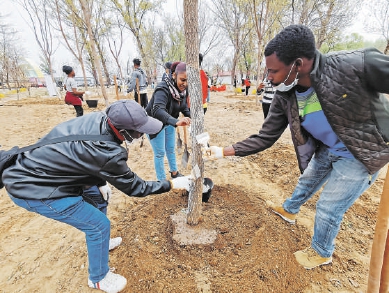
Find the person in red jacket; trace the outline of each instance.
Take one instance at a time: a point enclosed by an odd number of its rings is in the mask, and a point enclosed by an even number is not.
[[[251,84],[249,76],[248,75],[244,81],[244,84],[246,88],[246,96],[248,95],[250,87],[251,87]]]
[[[208,77],[204,70],[201,67],[201,65],[203,60],[203,56],[200,52],[199,57],[200,75],[201,86],[202,90],[202,102],[204,111],[204,115],[205,114],[207,110],[207,106],[208,88]]]

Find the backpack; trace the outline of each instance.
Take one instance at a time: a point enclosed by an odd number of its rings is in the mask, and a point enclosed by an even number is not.
[[[12,147],[10,150],[0,150],[0,189],[4,187],[4,185],[2,181],[2,177],[4,170],[13,165],[17,158],[18,154],[26,152],[45,145],[58,143],[63,142],[72,141],[91,140],[100,141],[98,140],[105,141],[116,141],[109,135],[71,135],[69,136],[61,137],[39,142],[33,145],[28,146],[21,148],[17,146]]]

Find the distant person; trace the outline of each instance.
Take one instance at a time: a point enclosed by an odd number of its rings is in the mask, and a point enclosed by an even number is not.
[[[129,84],[128,83],[127,93],[134,91],[134,98],[136,102],[140,103],[143,108],[147,108],[146,107],[148,103],[147,90],[147,78],[146,74],[142,68],[140,66],[141,62],[140,59],[136,58],[132,60],[134,65],[134,70],[132,73]]]
[[[200,52],[199,57],[200,75],[201,86],[202,92],[202,101],[204,114],[206,113],[208,104],[207,105],[208,89],[208,77],[204,70],[201,67],[203,59],[203,56]]]
[[[250,86],[251,88],[251,83],[250,78],[248,75],[245,80],[244,78],[244,85],[246,89],[245,88],[246,96],[247,96],[249,92]]]
[[[171,68],[172,62],[168,61],[170,62],[166,62],[164,68],[165,66],[165,71],[162,76],[162,81],[167,77],[171,78]]]
[[[344,215],[365,190],[369,188],[377,178],[379,172],[389,161],[389,100],[382,93],[389,94],[389,57],[376,49],[372,48],[323,54],[316,50],[315,39],[311,30],[303,25],[291,25],[282,30],[267,45],[264,52],[268,74],[267,78],[276,89],[269,113],[259,132],[240,142],[224,148],[212,146],[210,158],[221,158],[225,156],[246,156],[260,152],[272,146],[281,136],[286,128],[290,128],[293,143],[301,173],[293,193],[280,205],[275,205],[270,208],[287,223],[295,223],[301,208],[320,189],[320,196],[316,204],[316,212],[311,242],[309,246],[294,253],[297,262],[307,269],[331,263],[335,247],[335,239],[339,231]]]
[[[235,74],[233,82],[233,87],[236,88],[237,84],[237,78]]]
[[[259,85],[257,89],[257,95],[261,95],[263,92],[262,104],[262,108],[265,120],[267,116],[270,108],[270,106],[274,96],[275,90],[271,83],[268,81],[266,77],[265,78]]]
[[[148,115],[157,119],[162,122],[163,126],[162,130],[157,134],[149,136],[154,155],[154,163],[157,180],[165,180],[166,176],[164,164],[164,159],[166,154],[169,166],[171,178],[176,178],[183,175],[178,170],[176,159],[176,153],[175,148],[176,142],[175,137],[177,125],[186,127],[191,124],[190,111],[187,104],[188,94],[187,88],[188,84],[187,81],[186,64],[182,62],[174,62],[171,67],[172,73],[172,78],[166,78],[156,86],[152,97],[146,109]],[[179,118],[181,112],[185,117]]]
[[[76,112],[76,117],[84,116],[83,115],[83,109],[82,104],[84,91],[78,91],[77,88],[77,84],[74,78],[75,77],[75,73],[72,67],[70,66],[64,65],[62,69],[63,71],[67,76],[64,80],[63,85],[64,83],[64,89],[66,90],[65,101],[66,104],[73,105]]]
[[[143,197],[153,194],[160,194],[173,189],[184,189],[189,191],[190,177],[180,177],[169,180],[153,181],[144,181],[127,166],[128,150],[120,145],[123,143],[128,144],[139,138],[144,134],[156,134],[162,129],[162,123],[156,119],[148,116],[143,108],[133,100],[121,100],[111,104],[104,112],[94,112],[79,118],[64,122],[54,127],[41,141],[72,135],[85,136],[85,140],[69,141],[45,145],[23,154],[19,154],[14,164],[3,171],[2,181],[12,201],[17,205],[30,211],[72,226],[85,233],[89,267],[88,286],[97,289],[107,292],[119,292],[125,288],[127,281],[123,276],[110,271],[109,264],[110,222],[106,215],[102,212],[92,202],[87,202],[82,195],[85,185],[98,186],[106,186],[107,182],[111,184],[128,196]],[[91,135],[105,136],[97,141],[87,139]],[[72,292],[80,291],[79,285],[75,284]],[[109,195],[110,191],[102,189],[102,193]]]

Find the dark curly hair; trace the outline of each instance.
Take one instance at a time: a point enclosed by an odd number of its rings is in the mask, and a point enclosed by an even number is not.
[[[285,28],[272,39],[267,45],[265,49],[265,55],[266,57],[276,53],[276,54],[280,61],[287,65],[291,64],[295,60],[300,57],[305,57],[309,59],[313,59],[315,54],[316,49],[315,44],[315,40],[314,36],[312,32],[307,26],[301,25],[291,25]]]

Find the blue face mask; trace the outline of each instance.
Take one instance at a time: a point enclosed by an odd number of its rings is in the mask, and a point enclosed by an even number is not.
[[[284,81],[278,85],[274,87],[277,91],[284,92],[286,92],[293,88],[293,87],[297,85],[298,81],[297,75],[298,77],[298,72],[297,72],[295,80],[289,85],[285,85],[286,79],[287,81],[289,77],[295,64],[296,63],[294,63],[291,68],[288,75]]]

